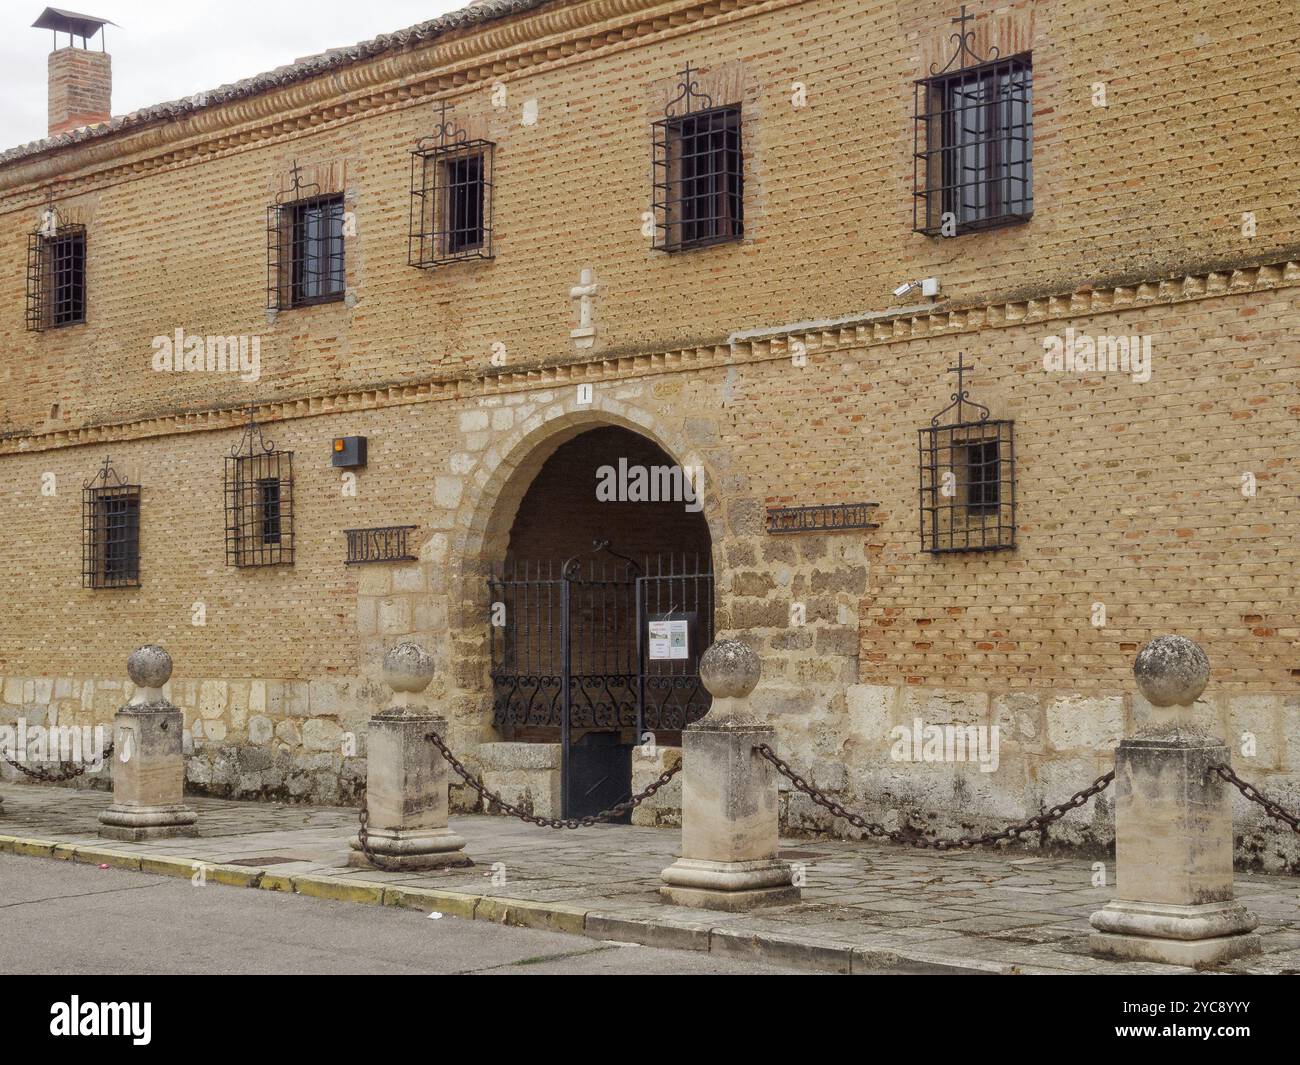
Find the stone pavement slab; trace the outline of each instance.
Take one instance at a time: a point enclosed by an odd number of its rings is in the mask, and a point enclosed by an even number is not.
[[[1192,970],[1145,963],[1118,963],[1094,958],[1087,952],[1088,916],[1112,897],[1113,887],[1093,887],[1093,861],[1035,854],[1023,848],[942,852],[917,851],[879,842],[799,839],[781,843],[804,877],[802,901],[738,915],[670,906],[658,896],[659,873],[679,855],[680,831],[608,824],[575,831],[548,830],[502,817],[478,815],[451,818],[475,866],[427,873],[395,873],[347,866],[348,842],[357,830],[357,810],[188,797],[200,813],[197,837],[132,843],[101,840],[96,817],[110,799],[101,792],[46,786],[0,785],[0,851],[47,856],[188,877],[200,862],[211,881],[341,900],[417,908],[496,922],[831,972],[1172,973]],[[1236,893],[1259,917],[1264,954],[1223,967],[1223,971],[1300,974],[1300,881],[1290,877],[1238,873]]]

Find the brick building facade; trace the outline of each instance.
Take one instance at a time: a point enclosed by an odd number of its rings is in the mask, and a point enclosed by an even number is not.
[[[0,256],[5,550],[0,553],[2,714],[105,722],[124,699],[126,654],[141,642],[162,642],[178,663],[170,697],[187,712],[190,785],[216,793],[349,801],[364,773],[364,720],[383,704],[379,657],[401,638],[428,646],[440,667],[430,694],[451,720],[453,745],[495,782],[539,806],[549,803],[554,752],[510,745],[493,721],[486,577],[515,541],[566,559],[572,539],[609,523],[560,489],[577,482],[548,459],[584,433],[626,429],[678,463],[702,468],[717,631],[752,642],[765,661],[756,705],[777,727],[783,754],[845,800],[933,825],[993,825],[1065,797],[1110,765],[1113,743],[1144,714],[1128,670],[1142,642],[1169,630],[1200,641],[1215,669],[1200,709],[1258,781],[1284,801],[1300,797],[1300,433],[1300,87],[1300,12],[1238,0],[1133,6],[1068,0],[970,7],[868,0],[490,0],[418,28],[0,155]],[[1032,204],[1010,225],[918,233],[937,180],[923,173],[933,74],[997,58],[1024,62],[1009,77],[1032,102]],[[970,399],[1014,426],[1014,466],[1002,455],[1002,505],[1014,486],[1014,544],[991,552],[923,551],[918,434],[951,402],[960,352]],[[655,131],[685,84],[737,117],[743,222],[726,242],[667,252],[656,198]],[[412,152],[449,114],[470,141],[491,143],[491,256],[412,267]],[[224,459],[241,441],[251,402],[264,437],[293,454],[292,565],[228,566]],[[308,188],[343,214],[340,298],[279,308],[276,212]],[[83,588],[83,490],[108,455],[126,482],[139,485],[139,587]],[[85,322],[30,329],[29,247],[51,207],[61,225],[84,228]],[[892,760],[893,728],[923,723],[999,726],[1000,767]],[[261,374],[157,371],[155,337],[258,337]],[[1048,367],[1053,344],[1111,337],[1150,344],[1150,373]],[[873,502],[873,529],[773,536],[767,507]],[[413,525],[415,561],[346,566],[343,529]],[[1241,808],[1239,856],[1294,869],[1300,852]],[[1063,843],[1106,842],[1105,803],[1052,829]],[[329,463],[333,438],[367,436],[368,463],[351,482]],[[686,550],[699,531],[672,516],[636,549]],[[783,808],[792,829],[832,826],[796,795]],[[905,281],[933,277],[939,293],[890,296]],[[557,485],[546,506],[525,498],[539,476]],[[1006,119],[985,109],[975,140]],[[586,320],[573,289],[594,284]],[[648,817],[672,820],[670,793]],[[671,751],[633,769],[651,776]]]

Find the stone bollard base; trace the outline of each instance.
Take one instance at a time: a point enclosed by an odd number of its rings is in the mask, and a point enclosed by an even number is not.
[[[677,905],[734,912],[799,901],[801,890],[794,885],[791,866],[778,859],[778,783],[775,768],[756,753],[759,745],[776,743],[773,728],[746,721],[705,719],[690,725],[683,733],[682,812],[682,857],[661,872],[660,897]],[[727,712],[726,695],[715,693],[714,711]]]
[[[99,814],[101,825],[99,836],[109,839],[132,842],[178,837],[191,837],[197,835],[197,812],[192,808],[182,804],[153,806],[132,806],[113,804]]]
[[[1216,964],[1261,953],[1260,937],[1253,930],[1258,926],[1258,919],[1235,900],[1196,905],[1180,905],[1114,900],[1090,918],[1094,930],[1089,939],[1091,953],[1118,960],[1147,961],[1196,967]]]
[[[183,713],[161,698],[161,692],[154,689],[155,701],[129,704],[118,711],[114,718],[113,803],[99,815],[102,838],[131,842],[196,835],[197,811],[184,803]],[[169,676],[170,660],[160,648],[140,648],[133,655],[127,666],[136,668],[133,679],[143,667],[135,660],[141,655],[148,666],[152,656],[163,656]]]
[[[1194,707],[1210,679],[1210,662],[1198,644],[1180,635],[1160,635],[1143,645],[1134,661],[1134,674],[1142,695],[1150,705],[1149,720],[1115,749],[1115,861],[1117,897],[1091,916],[1090,950],[1106,958],[1201,967],[1259,953],[1258,920],[1234,899],[1232,808],[1229,793],[1213,768],[1230,763],[1230,749],[1194,720]]]
[[[790,867],[786,863],[776,859],[728,862],[680,858],[660,874],[665,883],[658,891],[665,901],[682,906],[740,912],[767,905],[776,905],[800,901],[801,890],[793,885]]]
[[[424,830],[397,830],[369,829],[367,835],[368,844],[372,853],[383,860],[385,866],[414,871],[468,867],[474,864],[471,858],[463,853],[464,839],[446,827]],[[347,864],[352,867],[371,868],[371,864],[362,851],[359,836],[350,840],[351,851]]]
[[[447,735],[447,722],[410,700],[427,685],[433,673],[433,661],[420,647],[406,642],[392,649],[385,658],[384,675],[399,701],[370,720],[368,736],[367,783],[364,800],[367,817],[367,842],[381,869],[420,871],[473,866],[474,862],[462,852],[466,841],[448,827],[448,766],[432,739]],[[371,867],[357,835],[350,840],[349,867]]]

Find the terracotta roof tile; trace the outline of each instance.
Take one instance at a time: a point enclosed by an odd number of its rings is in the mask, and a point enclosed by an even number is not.
[[[111,118],[109,122],[79,128],[12,148],[0,153],[0,166],[47,152],[68,147],[154,122],[176,119],[206,108],[249,97],[316,76],[339,67],[391,52],[419,46],[451,31],[474,27],[542,6],[547,0],[477,0],[468,6],[394,33],[381,35],[349,47],[333,49],[215,89]]]

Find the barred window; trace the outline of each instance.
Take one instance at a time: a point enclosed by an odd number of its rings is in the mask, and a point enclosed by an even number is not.
[[[250,421],[239,444],[234,447],[225,462],[226,562],[238,568],[291,564],[294,560],[292,452],[279,450],[263,440],[260,428],[250,412]]]
[[[40,331],[86,322],[86,230],[82,225],[43,225],[42,229],[29,235],[27,302],[27,330]]]
[[[987,62],[970,50],[975,31],[959,33],[959,47],[944,69],[916,83],[914,133],[914,230],[925,234],[948,236],[1027,221],[1033,214],[1032,167],[1032,60],[1029,53],[1003,59],[993,47]],[[962,25],[971,18],[963,10]]]
[[[970,442],[965,445],[966,482],[968,487],[966,506],[969,511],[996,511],[999,506],[1001,497],[1001,473],[999,440],[993,439]]]
[[[340,300],[346,295],[346,281],[344,238],[344,202],[342,194],[320,195],[316,183],[302,182],[300,170],[295,163],[292,184],[268,210],[267,237],[267,275],[268,307],[276,311]]]
[[[682,73],[678,96],[665,108],[665,117],[653,124],[653,206],[656,230],[655,247],[666,251],[679,251],[743,238],[743,160],[740,107],[735,105],[714,107],[710,96],[699,91],[689,64]]]
[[[82,531],[82,587],[97,588],[140,587],[139,545],[141,486],[124,482],[113,468],[107,458],[98,475],[83,486]]]
[[[959,355],[957,391],[952,394],[952,403],[919,432],[920,522],[922,549],[931,553],[997,550],[1015,547],[1014,422],[989,417],[989,409],[970,400],[964,387],[965,357]]]
[[[492,258],[493,142],[469,138],[465,130],[456,127],[444,102],[440,111],[440,120],[431,136],[422,139],[412,153],[410,222],[408,241],[408,264],[426,268],[467,259]]]
[[[261,542],[268,545],[281,543],[281,489],[282,481],[277,477],[265,477],[257,479],[260,533]]]
[[[292,206],[292,259],[290,265],[292,306],[298,306],[342,298],[345,287],[343,221],[343,196],[331,196],[297,203]]]

